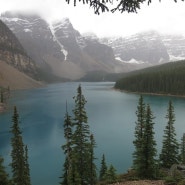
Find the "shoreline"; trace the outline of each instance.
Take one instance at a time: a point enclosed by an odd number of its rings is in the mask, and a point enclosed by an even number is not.
[[[151,93],[143,92],[135,91],[131,91],[125,90],[117,89],[113,87],[113,89],[121,92],[129,93],[134,94],[139,94],[137,95],[141,94],[145,95],[158,96],[174,97],[181,98],[185,98],[185,95],[178,95],[170,94],[156,93]]]
[[[0,113],[2,113],[6,111],[6,104],[4,103],[0,103]]]

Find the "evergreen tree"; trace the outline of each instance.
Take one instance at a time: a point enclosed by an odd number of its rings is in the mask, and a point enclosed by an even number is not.
[[[169,101],[169,105],[167,110],[167,114],[166,117],[168,121],[164,131],[163,142],[162,150],[160,156],[160,162],[162,167],[166,168],[170,168],[173,164],[177,164],[179,161],[179,154],[178,149],[179,151],[179,145],[176,139],[176,135],[174,125],[175,119],[174,108],[171,101]]]
[[[27,160],[25,156],[24,146],[22,138],[22,132],[20,131],[19,124],[19,115],[15,106],[14,109],[14,113],[12,117],[13,126],[11,128],[11,132],[13,135],[11,139],[12,151],[11,150],[12,163],[11,163],[13,179],[13,184],[16,185],[27,185],[28,183],[28,172],[26,168],[26,162]]]
[[[89,177],[90,177],[89,181],[89,185],[95,185],[97,180],[96,171],[96,166],[94,162],[95,158],[96,159],[94,155],[94,149],[96,145],[93,134],[91,134],[90,139],[90,151],[89,149],[90,155],[90,162],[89,160],[90,168],[90,172]]]
[[[67,111],[67,108],[66,111],[64,123],[64,136],[66,140],[66,144],[62,146],[63,149],[66,156],[64,166],[64,172],[62,177],[63,179],[61,183],[59,184],[64,185],[94,185],[96,182],[96,167],[94,163],[95,157],[94,158],[94,153],[95,141],[93,135],[90,135],[89,127],[88,123],[88,119],[85,108],[86,101],[84,95],[82,94],[82,90],[80,84],[77,90],[77,95],[74,97],[75,101],[75,107],[73,110],[74,115],[74,119],[72,120]]]
[[[141,95],[139,99],[139,100],[136,113],[137,117],[137,120],[135,130],[135,141],[134,139],[133,143],[135,147],[135,150],[133,154],[133,158],[134,158],[133,162],[133,166],[136,171],[137,175],[138,173],[139,175],[143,168],[143,150],[142,152],[143,146],[143,140],[145,125],[145,106],[142,95]]]
[[[156,160],[155,160],[157,149],[156,151],[156,147],[155,149],[156,143],[154,139],[154,135],[153,124],[154,126],[153,120],[154,118],[151,110],[149,105],[147,105],[146,111],[146,115],[145,126],[143,138],[143,146],[142,151],[143,155],[142,160],[143,158],[143,164],[142,162],[143,167],[139,173],[140,177],[149,178],[154,178],[156,174]]]
[[[11,185],[10,182],[8,175],[5,170],[5,167],[3,165],[3,159],[4,158],[0,157],[0,185]]]
[[[71,157],[70,158],[71,162],[71,166],[69,170],[68,177],[68,184],[71,185],[81,185],[81,180],[80,175],[78,171],[77,164],[76,166],[77,162],[77,158],[75,154],[76,153],[72,153]]]
[[[30,169],[28,159],[28,148],[26,144],[25,149],[25,171],[26,185],[31,185],[30,173]]]
[[[64,144],[62,147],[62,148],[64,151],[64,153],[66,156],[64,164],[64,170],[63,170],[64,172],[62,177],[63,179],[61,183],[59,184],[64,185],[70,185],[69,181],[69,177],[73,174],[68,174],[73,172],[72,167],[72,160],[71,162],[72,155],[71,157],[72,153],[72,127],[71,116],[68,114],[67,109],[67,104],[66,107],[66,112],[64,120],[64,136],[66,140],[65,146]]]
[[[89,176],[91,169],[89,162],[90,156],[89,148],[90,144],[90,134],[88,122],[88,119],[85,108],[86,101],[84,96],[82,93],[81,85],[79,85],[77,89],[77,94],[74,98],[75,102],[75,107],[73,110],[74,116],[73,125],[75,128],[74,133],[72,138],[73,148],[73,153],[75,154],[76,168],[79,174],[79,178],[81,179],[81,185],[85,185],[89,184]]]
[[[110,184],[111,183],[112,183],[116,182],[117,178],[116,174],[116,170],[113,166],[112,163],[109,168],[107,170],[105,176],[105,181]]]
[[[107,171],[107,167],[105,159],[105,155],[103,153],[101,164],[100,171],[99,180],[101,181],[105,180],[105,176]]]
[[[183,164],[185,164],[185,133],[184,133],[182,138],[181,141],[182,141],[181,144],[181,155],[180,156],[182,165]]]

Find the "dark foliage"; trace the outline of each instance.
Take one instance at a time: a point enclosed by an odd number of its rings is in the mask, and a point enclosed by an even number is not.
[[[4,161],[2,157],[0,155],[0,185],[11,185],[10,182],[8,175],[5,170],[5,168],[3,164],[3,160]]]
[[[105,180],[106,170],[107,172],[107,167],[105,159],[105,155],[103,153],[101,164],[100,170],[99,179],[101,181]]]
[[[152,1],[153,0],[72,0],[74,4],[74,6],[76,6],[78,1],[83,3],[84,4],[88,4],[94,9],[94,13],[96,14],[100,14],[102,12],[108,12],[110,10],[113,14],[116,11],[120,11],[121,13],[126,12],[130,13],[131,12],[137,13],[137,10],[140,9],[141,4],[147,2],[148,6]],[[114,8],[110,9],[109,10],[109,6],[114,4],[115,2],[116,6]],[[70,0],[66,0],[67,3],[69,4],[71,2]],[[177,2],[177,0],[174,0],[174,2]],[[162,0],[158,0],[160,1]],[[183,1],[185,0],[181,0]]]
[[[73,109],[74,117],[72,120],[67,111],[65,116],[64,123],[64,136],[66,140],[66,144],[62,146],[66,157],[64,164],[64,172],[62,176],[63,181],[59,184],[66,185],[95,185],[97,180],[96,175],[96,166],[94,162],[95,159],[94,154],[94,149],[96,145],[94,138],[90,131],[88,123],[88,119],[85,108],[86,100],[82,92],[80,84],[77,90],[77,94],[74,98],[75,102],[75,108]]]
[[[22,137],[22,133],[19,126],[19,115],[15,106],[14,108],[14,113],[12,117],[12,121],[13,125],[11,128],[12,137],[11,140],[12,149],[11,153],[12,161],[11,165],[12,169],[13,183],[15,185],[30,185],[30,176],[29,172],[28,155],[28,151],[27,146],[25,149]]]
[[[138,105],[136,113],[137,117],[137,119],[135,131],[135,141],[134,139],[135,150],[133,154],[133,158],[134,158],[133,162],[133,166],[135,170],[137,176],[140,178],[152,179],[156,177],[156,155],[157,151],[155,147],[156,147],[156,143],[154,139],[154,128],[153,130],[154,123],[153,121],[154,117],[149,105],[145,106],[142,95],[140,96]]]
[[[181,144],[180,149],[181,147],[180,159],[181,163],[185,165],[185,134],[184,132],[182,139],[181,140]]]
[[[178,61],[180,62],[175,62],[161,65],[134,72],[130,73],[129,73],[124,77],[116,82],[115,87],[115,88],[119,89],[133,92],[152,93],[166,94],[177,95],[185,95],[185,61]]]
[[[167,117],[167,124],[164,131],[163,142],[162,150],[160,155],[160,159],[161,167],[168,168],[169,168],[174,164],[178,164],[179,162],[179,145],[176,138],[176,133],[174,125],[175,119],[174,108],[171,101],[169,101],[169,106],[167,112],[166,119]]]

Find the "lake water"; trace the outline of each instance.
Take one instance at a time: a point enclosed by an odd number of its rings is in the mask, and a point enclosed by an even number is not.
[[[76,94],[76,89],[80,83],[67,83],[54,84],[41,88],[37,89],[16,91],[12,92],[12,96],[9,102],[9,108],[7,112],[0,115],[0,154],[4,157],[6,167],[11,161],[10,155],[11,151],[10,139],[11,137],[10,128],[12,124],[11,119],[13,112],[13,106],[16,105],[20,116],[20,126],[23,132],[23,137],[24,143],[28,145],[29,153],[29,160],[31,171],[31,177],[32,185],[57,185],[63,169],[64,155],[61,146],[65,141],[63,135],[63,122],[67,100],[68,104],[68,110],[72,116],[74,106],[74,102],[73,98]],[[100,83],[81,83],[83,93],[87,101],[86,109],[91,132],[93,133],[97,144],[95,151],[97,159],[96,162],[98,168],[100,165],[102,155],[105,154],[107,165],[113,164],[119,174],[125,172],[132,164],[132,154],[134,149],[133,144],[136,115],[135,113],[137,108],[139,95],[117,91],[113,89],[114,83],[108,82],[102,82]],[[157,146],[159,153],[161,148],[162,142],[163,131],[166,125],[166,121],[165,117],[167,110],[169,100],[172,100],[175,110],[176,120],[175,124],[177,136],[179,141],[185,131],[185,99],[175,97],[143,95],[145,103],[149,103],[155,117],[155,138],[157,142]],[[10,171],[10,166],[6,169]]]

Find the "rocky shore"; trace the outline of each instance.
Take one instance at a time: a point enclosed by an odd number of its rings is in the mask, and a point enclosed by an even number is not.
[[[113,185],[164,185],[164,181],[160,180],[152,180],[154,181],[150,180],[140,180],[138,181],[129,181],[123,182],[112,184]]]

